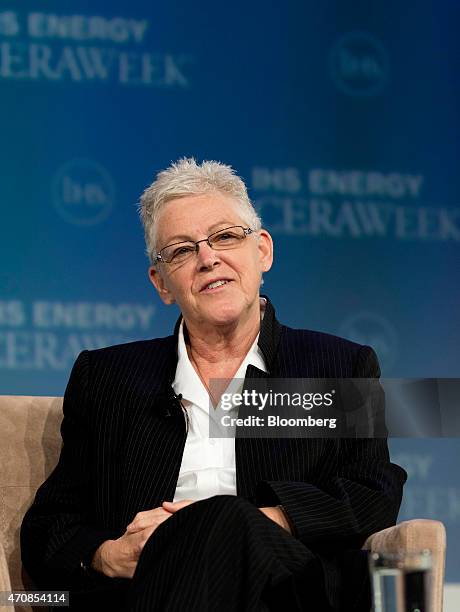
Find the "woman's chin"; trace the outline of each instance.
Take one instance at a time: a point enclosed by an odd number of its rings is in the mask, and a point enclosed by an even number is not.
[[[254,304],[254,308],[249,306],[249,301],[246,295],[241,294],[224,295],[223,291],[219,296],[213,296],[213,300],[200,300],[196,305],[191,323],[194,319],[196,327],[227,327],[231,328],[241,324],[246,325],[250,317],[258,318],[259,306],[258,299]]]
[[[203,313],[207,323],[217,326],[231,326],[239,323],[243,313],[243,308],[238,304],[233,301],[228,303],[215,304],[213,308],[206,309],[208,312]]]
[[[232,326],[238,324],[241,318],[240,313],[224,312],[220,313],[215,313],[206,320],[211,325],[219,327]]]

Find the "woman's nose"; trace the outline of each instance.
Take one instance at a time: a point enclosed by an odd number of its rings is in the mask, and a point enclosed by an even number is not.
[[[219,257],[218,252],[210,247],[206,242],[203,242],[198,245],[197,261],[197,265],[199,269],[203,268],[206,269],[211,267],[219,262]]]

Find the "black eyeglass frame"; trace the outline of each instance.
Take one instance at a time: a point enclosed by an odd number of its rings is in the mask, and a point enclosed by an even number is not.
[[[257,231],[250,228],[239,225],[234,225],[219,230],[210,234],[207,238],[197,241],[188,240],[170,244],[165,246],[158,252],[154,254],[154,263],[171,263],[175,260],[166,261],[163,257],[161,253],[167,248],[182,244],[195,244],[195,254],[197,254],[199,250],[198,245],[203,242],[207,242],[208,246],[214,250],[225,250],[226,247],[219,249],[214,249],[214,246],[210,242],[210,240],[213,236],[234,228],[241,228],[244,233],[242,240],[247,236]]]

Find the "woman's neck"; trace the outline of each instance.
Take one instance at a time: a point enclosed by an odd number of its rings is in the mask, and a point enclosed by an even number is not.
[[[220,364],[232,362],[233,363],[237,362],[241,363],[251,347],[256,337],[260,330],[260,309],[245,322],[234,326],[230,328],[215,328],[204,333],[187,326],[187,350],[190,358],[200,367],[209,367]]]

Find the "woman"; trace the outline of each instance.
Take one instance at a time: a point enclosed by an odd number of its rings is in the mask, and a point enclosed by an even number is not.
[[[365,557],[359,549],[370,534],[393,524],[396,520],[406,473],[389,461],[386,440],[208,438],[205,428],[219,399],[210,383],[213,379],[253,378],[372,377],[381,374],[373,350],[330,335],[288,328],[277,322],[270,300],[258,296],[263,274],[273,262],[273,243],[250,202],[244,184],[227,165],[183,159],[161,173],[142,196],[140,209],[151,266],[148,274],[164,304],[178,304],[181,314],[173,336],[81,353],[73,369],[64,400],[63,447],[58,467],[39,490],[21,528],[23,563],[38,587],[71,589],[71,603],[75,607],[111,601],[120,609],[153,610],[277,610],[282,608],[322,610],[368,610],[370,606]]]

